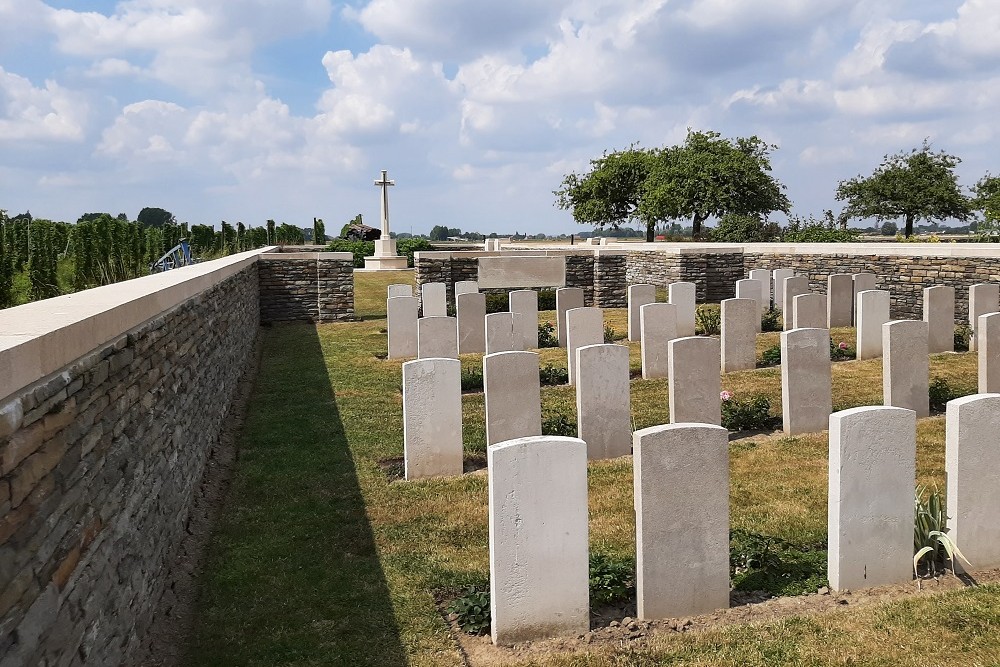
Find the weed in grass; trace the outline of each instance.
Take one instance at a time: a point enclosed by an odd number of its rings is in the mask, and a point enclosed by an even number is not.
[[[617,331],[609,324],[605,324],[604,329],[604,342],[607,344],[614,343],[624,339],[626,335]]]
[[[781,349],[780,345],[775,345],[766,349],[762,352],[760,366],[763,367],[780,365],[781,359]]]
[[[698,334],[707,335],[717,335],[721,333],[721,309],[716,305],[703,304],[697,307],[695,315],[696,330]]]
[[[954,350],[957,352],[964,352],[969,351],[970,339],[972,335],[972,328],[967,324],[956,325],[954,332]]]
[[[615,556],[600,552],[591,552],[589,559],[589,586],[590,604],[594,606],[614,603],[629,599],[635,596],[635,563],[632,558]]]
[[[544,413],[541,428],[543,435],[577,437],[577,427],[575,421],[570,418],[566,413],[559,411]]]
[[[730,565],[733,589],[741,591],[762,591],[775,595],[796,595],[813,592],[827,583],[826,577],[827,555],[825,545],[799,545],[774,536],[763,535],[735,528],[730,534]]]
[[[546,322],[538,324],[538,348],[554,348],[559,346],[558,339],[556,335],[554,325],[550,322]]]
[[[482,635],[489,632],[491,625],[491,605],[489,588],[470,586],[465,590],[463,595],[457,598],[446,608],[464,632],[474,635]]]
[[[774,308],[770,308],[762,314],[761,323],[761,332],[777,332],[782,330],[782,325],[780,315],[780,311]]]
[[[953,388],[945,378],[939,377],[935,377],[930,381],[928,389],[930,409],[936,411],[944,411],[948,402],[963,395],[957,389]]]
[[[721,408],[722,426],[731,431],[737,431],[766,429],[773,425],[775,419],[770,414],[770,399],[762,395],[751,395],[745,398],[738,398],[730,391],[722,391],[721,396]]]
[[[484,386],[483,372],[481,368],[473,366],[461,369],[461,389],[464,391],[482,391]]]
[[[567,384],[569,378],[568,369],[556,366],[549,362],[540,368],[539,372],[540,384],[544,386],[554,386]]]

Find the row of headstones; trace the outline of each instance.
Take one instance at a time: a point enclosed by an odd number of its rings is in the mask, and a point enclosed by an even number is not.
[[[518,438],[488,447],[491,612],[493,642],[507,644],[553,636],[582,634],[589,630],[587,444],[581,439],[549,436]],[[702,424],[674,424],[643,429],[633,434],[637,614],[640,620],[706,614],[729,606],[729,468],[727,431],[717,426]],[[896,407],[859,407],[829,416],[828,579],[833,590],[857,589],[904,582],[912,579],[916,425],[916,413]],[[1000,451],[995,445],[995,434],[1000,428],[1000,394],[980,394],[951,401],[947,406],[946,465],[949,533],[976,569],[1000,566],[999,485]]]

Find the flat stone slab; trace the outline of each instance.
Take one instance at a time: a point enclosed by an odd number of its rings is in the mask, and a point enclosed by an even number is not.
[[[505,256],[478,257],[478,284],[481,289],[504,288],[561,287],[565,285],[566,262],[564,255],[552,256]]]

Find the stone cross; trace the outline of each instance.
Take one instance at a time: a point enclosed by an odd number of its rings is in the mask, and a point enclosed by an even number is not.
[[[381,187],[382,191],[381,204],[381,226],[382,238],[386,239],[390,238],[389,234],[388,211],[388,187],[395,185],[394,181],[387,178],[387,170],[381,170],[381,179],[374,181],[374,185]]]

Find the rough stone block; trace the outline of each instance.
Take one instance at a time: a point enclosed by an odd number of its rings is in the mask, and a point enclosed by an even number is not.
[[[1000,313],[991,313],[980,316],[977,327],[978,388],[978,393],[1000,393]]]
[[[600,344],[604,343],[604,332],[603,313],[600,308],[592,307],[571,309],[566,313],[567,331],[567,348],[569,384],[573,385],[576,381],[576,350],[583,346]]]
[[[697,424],[671,424],[643,429],[633,434],[634,499],[636,534],[636,566],[637,616],[642,619],[678,617],[707,613],[729,607],[729,476],[728,431],[720,426]]]
[[[821,431],[827,429],[832,409],[832,380],[830,354],[830,338],[828,329],[812,328],[802,328],[781,333],[782,422],[784,434],[789,435]]]
[[[539,367],[539,355],[534,352],[503,352],[483,357],[484,391],[487,445],[517,438],[541,435],[541,413]]]
[[[556,327],[558,339],[560,347],[566,347],[567,343],[566,315],[567,311],[576,308],[581,308],[585,306],[584,298],[585,294],[583,288],[561,288],[556,290],[556,300],[557,320]]]
[[[667,303],[652,303],[640,307],[641,347],[642,375],[644,379],[665,378],[669,375],[668,356],[669,342],[677,337],[677,310],[675,305]]]
[[[885,405],[913,410],[919,418],[929,416],[929,401],[928,386],[929,382],[928,341],[928,324],[922,321],[912,320],[898,320],[888,322],[883,325],[883,392]]]
[[[856,355],[858,360],[881,357],[883,353],[882,346],[882,325],[889,321],[890,293],[884,290],[865,290],[857,294],[856,321]]]
[[[678,338],[669,342],[668,347],[669,376],[668,381],[670,423],[698,423],[719,425],[721,421],[721,380],[719,372],[721,365],[721,349],[719,339],[695,336]]]
[[[945,460],[947,485],[947,501],[949,534],[975,569],[982,570],[1000,566],[1000,525],[997,520],[1000,509],[1000,449],[997,445],[997,434],[1000,430],[1000,394],[992,393],[962,397],[947,404]],[[960,572],[964,568],[961,559],[955,558],[955,565]]]
[[[420,306],[415,296],[392,296],[385,301],[386,319],[386,330],[388,331],[389,359],[403,359],[417,356],[417,322]]]
[[[774,308],[781,310],[784,308],[784,280],[795,275],[794,270],[790,269],[776,269],[772,272]]]
[[[809,284],[807,276],[794,276],[783,279],[782,296],[783,329],[787,331],[794,328],[794,300],[796,296],[807,294],[809,291]]]
[[[456,301],[456,314],[458,333],[458,348],[459,354],[479,353],[486,353],[486,295],[478,292],[466,292],[458,295]]]
[[[387,294],[388,298],[404,296],[402,297],[409,297],[413,296],[412,286],[408,284],[389,284]]]
[[[691,282],[673,282],[668,287],[668,302],[676,306],[677,334],[682,337],[695,336],[696,294],[696,284]]]
[[[756,368],[756,330],[755,323],[759,326],[760,321],[758,301],[750,298],[725,299],[721,303],[721,371],[725,373]],[[758,281],[738,281],[752,283],[756,286]]]
[[[770,309],[772,305],[771,299],[772,295],[771,283],[772,281],[771,271],[764,269],[755,269],[748,272],[749,279],[756,280],[760,283],[761,287],[762,308],[766,311]]]
[[[402,365],[405,476],[407,480],[431,477],[461,475],[463,471],[462,412],[461,391],[461,362],[456,359],[432,358],[407,362]]]
[[[421,285],[420,289],[421,295],[422,316],[425,318],[432,317],[447,316],[447,291],[446,284],[441,282],[429,282]]]
[[[640,326],[640,308],[645,305],[656,302],[656,289],[654,285],[648,284],[639,284],[629,286],[627,292],[627,307],[628,341],[639,341],[641,337]]]
[[[923,289],[923,321],[928,324],[928,345],[930,353],[954,352],[955,306],[955,289],[951,286],[938,285]]]
[[[520,335],[521,343],[524,349],[538,349],[538,293],[533,290],[516,290],[509,293],[509,310],[515,315],[514,324]]]
[[[761,321],[765,308],[762,296],[762,285],[759,280],[753,279],[744,279],[736,281],[735,295],[737,299],[748,299],[753,300],[756,304],[758,309],[757,316],[754,318],[755,322],[754,328],[755,332],[761,332]]]
[[[832,413],[829,426],[828,579],[833,590],[858,589],[910,581],[912,576],[916,434],[916,416],[913,411],[900,408],[868,406]]]
[[[458,358],[458,340],[456,318],[444,316],[421,317],[417,322],[417,357],[421,359],[426,358]]]
[[[852,274],[836,273],[827,276],[827,304],[828,310],[827,315],[826,328],[841,327],[851,327],[853,319],[854,299],[854,282]]]
[[[503,645],[563,635],[574,636],[589,630],[589,553],[587,471],[587,446],[581,439],[550,436],[513,439],[488,448],[490,582],[493,643]]]
[[[827,305],[827,295],[807,293],[795,296],[792,305],[792,328],[812,328],[825,329],[828,320]]]
[[[508,312],[492,313],[485,316],[486,338],[486,354],[513,351],[520,351],[523,347],[520,338],[520,331],[515,329],[515,314]]]
[[[612,344],[596,344],[579,347],[576,352],[576,366],[577,370],[576,399],[578,436],[586,442],[589,459],[600,459],[613,458],[631,454],[631,429],[629,359],[629,347]]]
[[[979,316],[1000,311],[1000,284],[994,283],[979,283],[972,285],[969,289],[969,301],[968,306],[969,322],[972,332],[969,342],[970,351],[977,350],[978,339],[976,332]]]

